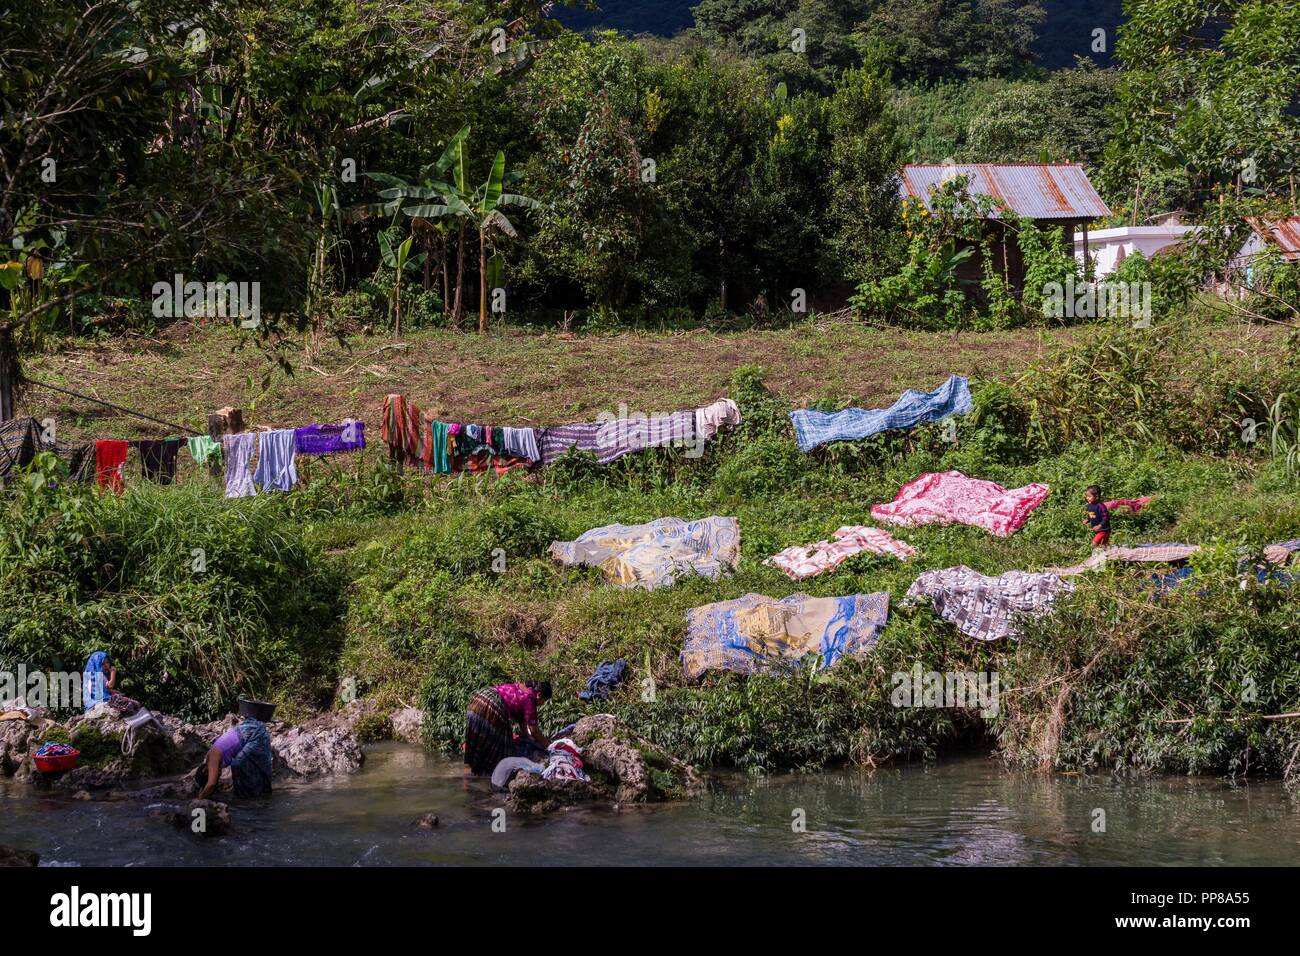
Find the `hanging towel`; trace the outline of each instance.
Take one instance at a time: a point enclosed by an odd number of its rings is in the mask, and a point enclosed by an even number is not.
[[[123,490],[123,469],[129,446],[128,441],[108,440],[100,440],[95,443],[96,453],[96,476],[99,487],[107,487],[119,495]]]
[[[0,478],[8,477],[15,469],[30,464],[38,451],[39,441],[39,434],[35,420],[30,418],[23,418],[0,423]]]
[[[188,437],[187,446],[190,454],[194,461],[200,465],[204,465],[210,457],[215,456],[215,461],[219,463],[222,456],[222,446],[212,438],[207,435]]]
[[[297,454],[306,455],[321,455],[351,451],[365,448],[364,421],[346,421],[340,424],[311,425],[295,429],[295,449]]]
[[[431,455],[428,462],[431,471],[438,474],[449,474],[451,470],[450,460],[448,455],[449,423],[438,421],[430,421],[428,427],[431,444]]]
[[[254,447],[254,434],[246,432],[222,436],[223,459],[226,463],[226,486],[225,497],[230,498],[250,496],[257,494],[249,469]]]
[[[800,451],[807,452],[820,445],[832,441],[861,439],[885,430],[909,428],[922,422],[934,422],[953,414],[964,415],[973,408],[972,398],[966,378],[953,375],[934,391],[924,392],[909,389],[888,409],[847,408],[831,414],[803,408],[789,413]]]
[[[295,437],[293,429],[278,429],[259,433],[258,462],[253,479],[262,490],[291,491],[297,485],[297,474],[295,464]]]
[[[70,480],[80,482],[88,482],[94,479],[96,474],[96,452],[94,443],[73,444],[56,442],[55,454],[68,468]]]
[[[173,483],[176,475],[176,462],[179,449],[179,438],[160,440],[142,440],[134,443],[141,460],[141,472],[143,477],[167,485]]]
[[[540,461],[542,456],[537,443],[537,431],[532,428],[503,427],[502,431],[505,450],[509,455],[535,462]]]

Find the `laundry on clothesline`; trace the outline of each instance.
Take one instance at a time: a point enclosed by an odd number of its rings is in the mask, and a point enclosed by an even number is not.
[[[254,433],[242,432],[222,436],[222,452],[225,463],[225,497],[230,498],[252,496],[257,494],[250,468],[255,446]]]
[[[937,614],[964,635],[983,641],[991,641],[1006,637],[1019,638],[1019,632],[1014,619],[1016,614],[1040,615],[1048,613],[1057,597],[1074,589],[1074,585],[1049,572],[1010,571],[995,577],[984,576],[964,565],[950,568],[927,571],[919,575],[908,590],[905,601],[912,603],[927,599]]]
[[[300,455],[325,455],[365,449],[364,422],[348,420],[340,424],[314,424],[294,429],[295,452]]]
[[[293,491],[298,481],[295,458],[295,430],[287,428],[258,432],[258,460],[253,479],[262,491]]]
[[[723,426],[735,426],[741,422],[741,414],[736,403],[731,399],[723,398],[695,410],[695,435],[697,440],[706,441],[714,437]]]
[[[157,440],[139,440],[132,443],[141,461],[141,473],[144,478],[163,484],[172,484],[176,476],[176,466],[180,443],[178,438]]]
[[[952,374],[942,385],[929,393],[908,389],[891,407],[884,409],[849,408],[830,413],[807,409],[799,409],[789,413],[800,451],[809,452],[818,446],[832,441],[859,440],[887,430],[910,428],[923,422],[934,422],[951,415],[964,415],[971,411],[973,404],[967,378]]]
[[[1035,483],[1014,489],[1006,489],[991,481],[970,478],[958,471],[926,473],[902,486],[893,502],[873,505],[871,515],[878,520],[907,527],[934,524],[960,523],[982,528],[999,537],[1009,536],[1024,524],[1031,512],[1046,499],[1050,491],[1049,486]]]
[[[904,542],[896,539],[885,530],[868,526],[847,526],[836,530],[831,541],[819,541],[809,545],[798,545],[787,548],[765,560],[763,564],[780,569],[791,579],[801,580],[836,568],[847,559],[862,552],[890,555],[901,560],[907,560],[916,554],[916,550]]]
[[[123,490],[123,470],[129,448],[129,442],[121,440],[100,440],[95,442],[96,456],[96,481],[101,488],[106,488],[120,495]]]
[[[393,459],[434,474],[475,473],[494,469],[499,475],[517,467],[529,467],[539,456],[537,434],[523,434],[535,430],[467,423],[444,422],[427,415],[414,403],[401,394],[389,394],[384,401],[381,433]]]
[[[714,603],[691,609],[687,615],[687,632],[681,657],[687,678],[694,681],[710,670],[728,670],[747,674],[779,663],[796,664],[809,654],[818,654],[820,669],[831,667],[843,657],[864,655],[876,645],[888,619],[889,603],[888,591],[817,599],[800,593],[779,600],[753,592],[735,600]]]
[[[715,579],[732,570],[739,558],[740,543],[738,520],[731,517],[713,516],[690,522],[674,517],[665,517],[640,525],[613,524],[589,530],[572,541],[554,541],[547,552],[563,565],[598,566],[607,581],[621,586],[651,589],[670,585],[683,576],[698,575]]]

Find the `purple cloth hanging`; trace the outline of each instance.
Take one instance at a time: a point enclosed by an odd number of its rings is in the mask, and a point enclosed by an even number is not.
[[[311,425],[295,429],[295,449],[297,454],[320,455],[356,450],[365,448],[364,421],[355,421],[342,424]]]

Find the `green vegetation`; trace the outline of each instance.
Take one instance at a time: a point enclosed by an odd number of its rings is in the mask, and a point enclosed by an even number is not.
[[[414,702],[425,708],[429,744],[455,752],[469,695],[491,681],[548,677],[558,692],[544,715],[550,727],[605,709],[668,751],[701,764],[763,769],[929,757],[972,745],[998,749],[1010,759],[1076,769],[1120,767],[1200,772],[1281,772],[1300,737],[1291,721],[1259,719],[1297,709],[1296,592],[1274,584],[1241,591],[1224,568],[1222,554],[1292,536],[1300,525],[1295,483],[1262,428],[1254,446],[1235,441],[1234,421],[1262,397],[1296,388],[1297,374],[1283,364],[1188,349],[1196,331],[1169,326],[1155,355],[1133,331],[1097,329],[1008,382],[978,382],[975,412],[957,421],[955,444],[938,424],[799,454],[790,438],[786,402],[766,389],[759,369],[740,368],[730,389],[746,418],[693,461],[672,450],[652,450],[603,467],[576,457],[532,477],[434,479],[396,472],[372,456],[354,469],[317,473],[299,493],[227,504],[206,487],[139,488],[120,499],[50,482],[45,461],[12,497],[0,560],[0,583],[14,596],[0,619],[0,653],[44,663],[49,647],[73,661],[104,639],[125,674],[124,689],[163,709],[210,717],[241,691],[322,704],[347,679],[384,708]],[[1189,540],[1216,545],[1193,581],[1157,600],[1140,571],[1119,569],[1086,579],[1055,615],[1031,626],[1020,645],[976,645],[902,597],[919,570],[965,564],[987,574],[1073,562],[1088,550],[1077,520],[1082,489],[1096,481],[1112,496],[1158,495],[1141,515],[1116,517],[1116,541]],[[679,659],[688,608],[749,593],[832,595],[876,590],[892,594],[891,622],[874,652],[823,673],[709,674],[698,686],[685,683]],[[770,553],[868,519],[868,508],[919,472],[950,468],[1016,485],[1045,481],[1054,492],[1019,533],[1003,541],[966,526],[920,528],[901,534],[922,552],[912,564],[866,555],[797,585],[761,563]],[[602,523],[733,514],[742,527],[742,560],[733,577],[690,580],[653,592],[613,589],[592,569],[562,569],[545,548]],[[892,706],[892,676],[919,662],[925,671],[999,671],[1004,705],[994,725],[967,711]],[[631,678],[606,704],[583,705],[575,695],[600,659],[628,659]],[[207,551],[207,575],[189,569],[194,546]],[[1191,421],[1218,439],[1197,445],[1183,423]],[[1247,677],[1258,690],[1253,701],[1239,694]],[[1090,403],[1076,377],[1097,383]],[[1173,355],[1192,363],[1176,376]],[[365,734],[384,734],[382,717]]]

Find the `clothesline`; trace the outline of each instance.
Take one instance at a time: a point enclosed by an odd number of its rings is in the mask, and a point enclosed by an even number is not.
[[[107,407],[119,412],[195,435],[199,435],[203,433],[182,425],[165,421],[148,415],[144,413],[100,399],[47,383],[28,378],[25,383],[35,385]]]

